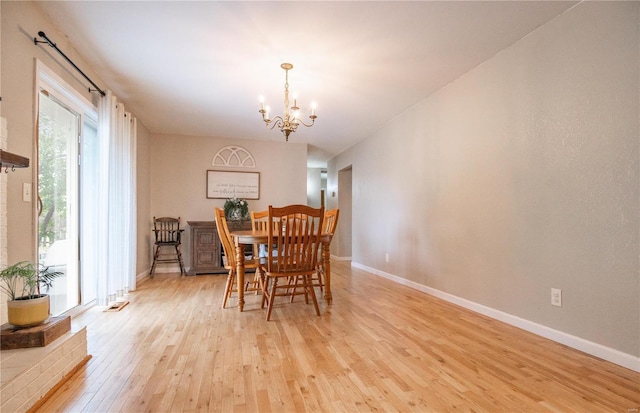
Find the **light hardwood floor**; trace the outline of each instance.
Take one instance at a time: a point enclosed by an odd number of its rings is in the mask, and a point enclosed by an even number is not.
[[[176,274],[157,274],[154,279],[143,282],[122,311],[108,314],[95,307],[73,320],[74,325],[87,325],[90,353],[94,357],[44,404],[38,412],[258,412],[366,412],[377,411],[424,412],[633,412],[640,407],[640,374],[466,310],[398,284],[350,267],[349,263],[332,263],[333,305],[321,301],[321,317],[301,297],[292,305],[283,298],[275,305],[271,322],[265,322],[259,296],[247,294],[244,313],[237,312],[237,301],[233,298],[225,311],[220,308],[226,276],[205,275],[181,277]]]

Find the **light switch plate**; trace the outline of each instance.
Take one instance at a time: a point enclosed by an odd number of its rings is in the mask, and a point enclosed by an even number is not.
[[[562,289],[552,288],[551,291],[551,304],[554,306],[562,307]]]
[[[23,183],[23,201],[26,202],[31,202],[31,200],[32,188],[31,183]]]

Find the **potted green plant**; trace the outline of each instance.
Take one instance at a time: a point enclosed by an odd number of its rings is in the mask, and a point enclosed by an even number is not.
[[[249,213],[248,204],[246,200],[234,197],[226,200],[224,205],[224,209],[225,215],[228,220],[234,220],[249,219]]]
[[[50,308],[49,294],[41,294],[40,287],[45,287],[47,291],[51,288],[54,280],[63,274],[62,272],[52,271],[47,267],[26,261],[22,261],[7,267],[0,272],[0,289],[6,293],[9,299],[7,303],[8,315],[8,322],[17,327],[31,327],[42,323],[48,319]]]

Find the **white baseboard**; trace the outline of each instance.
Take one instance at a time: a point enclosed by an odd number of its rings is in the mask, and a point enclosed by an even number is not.
[[[465,299],[456,296],[373,268],[352,261],[352,267],[363,270],[436,297],[470,310],[549,339],[591,355],[640,373],[640,358],[563,332],[551,328]]]
[[[174,268],[174,266],[159,266],[155,268],[155,273],[178,273],[180,272],[180,268],[177,264]],[[147,271],[148,274],[151,271]]]
[[[156,266],[154,273],[180,273],[180,268],[178,264],[172,264],[170,265],[164,264]],[[136,275],[136,282],[141,282],[146,279],[150,277],[150,268]],[[186,275],[187,269],[185,266],[185,273]]]
[[[150,270],[146,270],[141,273],[138,273],[136,276],[136,283],[140,283],[141,282],[147,278],[149,278]]]
[[[332,259],[330,260],[341,261],[351,261],[351,257],[339,257],[332,254],[330,258]]]

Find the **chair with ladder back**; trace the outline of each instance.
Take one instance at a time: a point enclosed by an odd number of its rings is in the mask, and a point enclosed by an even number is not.
[[[215,216],[217,231],[226,257],[226,261],[223,267],[229,271],[225,287],[224,295],[222,305],[225,309],[228,298],[230,298],[233,292],[237,292],[236,281],[236,250],[234,242],[229,230],[224,210],[220,208],[215,208]],[[244,291],[254,291],[259,292],[263,291],[262,278],[262,273],[259,260],[256,256],[252,260],[245,259],[244,265],[245,269],[253,269],[257,272],[254,281],[245,282]]]
[[[326,211],[324,215],[322,234],[331,234],[331,238],[335,233],[339,216],[339,209],[336,208]],[[310,278],[314,287],[319,287],[320,292],[322,292],[324,288],[324,282],[325,268],[322,257],[322,250],[319,253],[316,273]],[[290,279],[290,284],[292,288],[291,297],[292,302],[296,295],[304,294],[304,292],[297,292],[297,287],[301,286],[301,280],[299,276]],[[307,302],[309,297],[304,297]]]
[[[184,230],[180,228],[180,217],[176,218],[170,217],[163,217],[159,218],[153,217],[153,230],[155,237],[155,251],[152,266],[150,272],[150,277],[153,278],[157,263],[178,263],[181,275],[185,273],[184,266],[180,249],[181,245],[181,235]],[[162,252],[168,248],[172,248],[172,252]]]
[[[262,306],[267,305],[266,319],[270,320],[276,296],[289,296],[291,287],[287,281],[292,277],[300,276],[300,284],[306,297],[311,296],[316,314],[320,315],[318,304],[311,278],[316,271],[324,217],[324,208],[314,208],[304,205],[292,205],[276,209],[269,205],[269,214],[267,222],[268,236],[271,241],[267,246],[266,268],[265,272],[264,291],[262,299]],[[283,284],[278,284],[282,278],[288,279]],[[285,289],[285,292],[279,293],[278,289]]]

